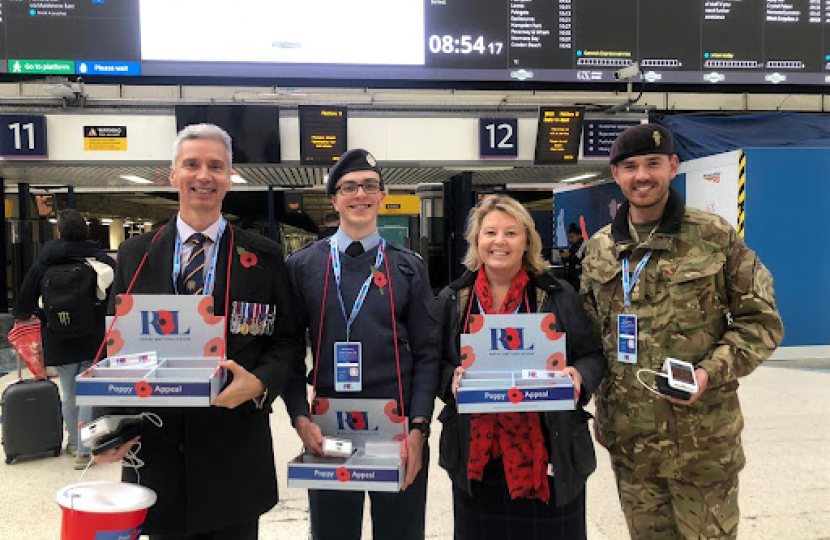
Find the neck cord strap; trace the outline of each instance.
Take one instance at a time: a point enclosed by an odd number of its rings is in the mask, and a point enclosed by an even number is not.
[[[314,367],[314,374],[312,388],[312,407],[316,398],[317,379],[321,347],[324,320],[324,316],[326,305],[327,292],[332,260],[332,256],[330,251],[327,261],[327,267],[325,277],[324,292],[322,302],[317,344]],[[310,410],[312,417],[314,414],[313,406]]]

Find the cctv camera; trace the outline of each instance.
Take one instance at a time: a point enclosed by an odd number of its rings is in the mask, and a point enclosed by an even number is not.
[[[614,76],[615,80],[630,80],[634,78],[640,74],[640,67],[638,62],[635,62],[614,72]]]

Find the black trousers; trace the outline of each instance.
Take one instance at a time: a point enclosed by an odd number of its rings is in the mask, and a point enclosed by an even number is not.
[[[148,540],[258,540],[258,519],[236,525],[226,529],[212,531],[203,533],[179,535],[150,535]]]
[[[423,540],[425,535],[425,514],[429,457],[429,449],[426,443],[423,450],[422,467],[413,483],[407,490],[396,493],[378,492],[368,492],[371,503],[372,527],[372,539],[377,540]],[[312,536],[313,540],[361,540],[364,503],[367,492],[358,491],[309,490],[308,495]]]

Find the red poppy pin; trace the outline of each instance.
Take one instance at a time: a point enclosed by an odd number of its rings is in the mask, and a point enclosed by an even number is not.
[[[384,288],[387,284],[387,279],[385,274],[375,267],[370,267],[373,275],[373,281],[378,288],[381,295],[385,294],[384,293]]]
[[[516,388],[512,388],[507,393],[509,401],[514,404],[517,404],[523,401],[523,393]]]
[[[237,246],[237,252],[240,257],[240,262],[244,268],[249,268],[257,265],[258,259],[255,253],[247,251],[246,249],[240,246]]]
[[[348,482],[350,479],[351,475],[349,471],[345,467],[341,467],[336,470],[337,479],[341,482]]]

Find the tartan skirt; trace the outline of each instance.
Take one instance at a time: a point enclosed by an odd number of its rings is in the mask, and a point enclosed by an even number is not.
[[[585,497],[584,489],[573,501],[559,507],[555,506],[554,484],[553,477],[548,477],[551,497],[550,504],[534,499],[511,499],[508,489],[502,459],[494,459],[486,465],[481,481],[472,481],[472,497],[465,491],[453,486],[454,540],[557,540],[586,540]]]

